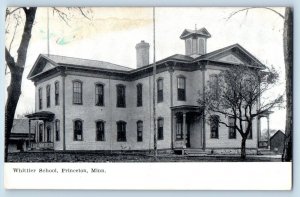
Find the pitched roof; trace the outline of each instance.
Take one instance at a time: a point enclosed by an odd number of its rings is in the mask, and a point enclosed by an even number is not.
[[[185,29],[181,35],[180,34],[180,39],[184,39],[191,36],[195,35],[202,36],[208,38],[212,37],[211,36],[211,35],[207,30],[207,29],[203,27],[203,28],[196,30]]]
[[[127,71],[132,70],[132,68],[127,67],[123,66],[108,62],[103,61],[86,59],[71,57],[56,55],[49,55],[42,54],[43,56],[44,57],[53,61],[58,64],[66,64],[76,66],[87,66],[91,67],[107,69],[111,69]]]

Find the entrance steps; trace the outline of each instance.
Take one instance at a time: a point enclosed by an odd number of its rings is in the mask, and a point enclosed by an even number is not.
[[[194,149],[188,148],[186,149],[180,149],[174,150],[175,153],[184,155],[189,156],[204,156],[209,154],[210,152],[206,150],[206,151],[202,149]]]

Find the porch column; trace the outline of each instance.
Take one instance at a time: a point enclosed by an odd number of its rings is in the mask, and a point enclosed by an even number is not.
[[[186,118],[186,112],[183,112],[183,136],[184,148],[186,148],[187,138],[187,133]]]
[[[268,149],[270,149],[270,134],[269,121],[269,115],[267,115],[267,127],[268,141]]]
[[[31,119],[29,119],[29,136],[28,141],[29,139],[28,144],[28,150],[32,149],[31,148]]]

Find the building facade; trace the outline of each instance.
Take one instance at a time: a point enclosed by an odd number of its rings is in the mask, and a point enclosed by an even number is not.
[[[137,68],[133,69],[106,62],[59,56],[55,55],[40,55],[37,59],[27,78],[35,83],[35,113],[26,116],[32,120],[37,120],[35,129],[30,131],[35,134],[35,141],[32,146],[39,148],[48,148],[56,150],[153,150],[154,144],[153,95],[153,64],[149,64],[149,44],[142,40],[136,47],[137,57]],[[225,153],[239,152],[241,141],[240,133],[234,133],[223,125],[209,123],[198,103],[199,93],[203,92],[208,81],[213,79],[219,72],[233,65],[250,65],[259,68],[265,67],[255,57],[238,44],[233,45],[208,53],[206,51],[207,39],[211,37],[207,29],[203,28],[198,30],[184,30],[180,37],[185,43],[185,55],[176,54],[156,62],[156,90],[155,94],[157,139],[158,150],[195,149]],[[258,149],[259,120],[255,118],[250,138],[247,142],[247,151],[254,152]]]

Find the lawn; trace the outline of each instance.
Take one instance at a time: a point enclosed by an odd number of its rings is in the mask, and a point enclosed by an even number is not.
[[[123,153],[125,152],[116,153],[90,152],[86,151],[86,152],[29,152],[9,153],[8,158],[8,162],[238,162],[242,161],[238,155],[215,155],[193,156],[182,155],[168,154],[161,154],[157,156],[157,160],[152,154],[138,153]],[[280,155],[273,156],[275,155],[248,155],[246,160],[243,161],[250,162],[281,162]]]

